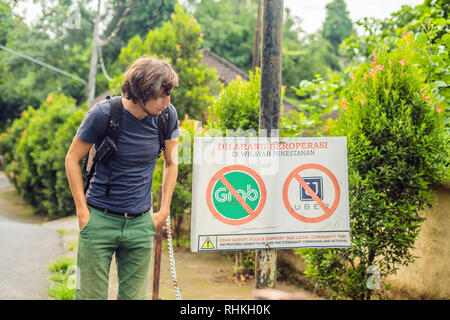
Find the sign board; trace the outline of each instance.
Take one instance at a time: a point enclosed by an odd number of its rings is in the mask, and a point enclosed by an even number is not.
[[[350,237],[346,137],[300,138],[225,137],[217,138],[202,138],[194,137],[194,154],[191,227],[191,248],[193,252],[208,251],[278,248],[350,247]]]

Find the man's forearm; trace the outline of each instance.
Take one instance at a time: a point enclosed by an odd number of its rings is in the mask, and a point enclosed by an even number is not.
[[[75,204],[77,212],[84,209],[87,209],[86,199],[85,197],[81,169],[79,163],[71,158],[66,158],[65,164],[66,172],[69,184]]]
[[[160,212],[164,213],[164,220],[168,215],[170,210],[170,206],[171,200],[176,183],[178,171],[178,164],[173,163],[169,164],[165,163],[163,171],[162,192],[162,199],[160,208]]]

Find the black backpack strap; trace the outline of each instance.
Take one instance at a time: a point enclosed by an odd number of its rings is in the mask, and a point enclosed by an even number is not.
[[[95,150],[97,151],[103,143],[108,142],[111,146],[111,141],[117,145],[118,138],[122,127],[123,106],[120,96],[112,98],[108,96],[106,99],[110,102],[110,113],[108,121],[105,132],[100,139],[95,145]],[[85,157],[83,165],[83,172],[87,181],[84,190],[85,194],[89,187],[91,179],[95,172],[97,162],[100,160],[99,152],[96,152],[92,160],[92,165],[89,171],[87,171],[87,165],[92,152],[88,152],[90,153]],[[108,180],[105,192],[105,197],[109,197],[111,186],[112,164],[112,154],[116,151],[112,150],[114,151],[108,152],[107,159],[101,161],[107,161],[108,171]]]
[[[165,148],[164,138],[167,136],[170,117],[170,113],[169,108],[171,108],[171,105],[166,108],[163,111],[158,117],[158,125],[159,137],[160,147],[158,157],[159,157],[164,150]]]
[[[95,154],[91,149],[88,154],[84,157],[83,162],[82,172],[84,176],[86,179],[86,184],[84,190],[84,194],[88,190],[90,183],[91,180],[95,172],[96,166],[98,159]],[[105,98],[110,102],[110,107],[111,105],[111,98],[109,95]],[[90,168],[88,171],[88,165],[92,160],[92,163]],[[97,146],[97,142],[93,147],[95,149]],[[101,139],[103,139],[105,135],[102,135]],[[107,127],[108,129],[108,125],[107,123]],[[93,156],[91,155],[94,154]]]
[[[121,96],[117,96],[119,97],[114,97],[110,99],[110,115],[108,125],[106,131],[106,137],[112,138],[117,145],[118,138],[121,130],[122,124],[123,109],[123,105],[121,101]],[[109,157],[107,165],[108,167],[108,179],[105,191],[105,197],[108,198],[110,194],[111,187],[112,165],[112,157]]]
[[[111,98],[110,103],[110,113],[109,122],[106,131],[106,136],[110,137],[117,142],[118,136],[119,136],[122,124],[123,109],[123,105],[121,101],[121,97],[120,96]]]

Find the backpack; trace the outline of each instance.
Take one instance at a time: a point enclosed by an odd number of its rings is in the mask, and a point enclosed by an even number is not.
[[[106,98],[110,104],[110,114],[106,130],[99,140],[91,148],[89,152],[83,159],[83,167],[82,171],[86,181],[84,193],[88,190],[91,180],[95,172],[96,166],[99,161],[107,163],[109,173],[108,174],[108,180],[105,192],[105,198],[109,198],[111,187],[112,163],[111,158],[117,151],[117,142],[122,126],[123,105],[121,101],[121,96],[113,97],[107,96]],[[170,114],[168,106],[157,118],[158,124],[159,139],[160,147],[158,157],[158,159],[165,148],[164,137],[167,136]]]

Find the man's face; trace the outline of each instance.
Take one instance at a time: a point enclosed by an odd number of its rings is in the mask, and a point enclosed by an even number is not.
[[[154,116],[158,116],[166,107],[170,105],[170,98],[171,88],[170,90],[167,88],[163,87],[160,91],[157,98],[155,99],[151,99],[146,102],[144,106],[145,110],[151,115]]]

